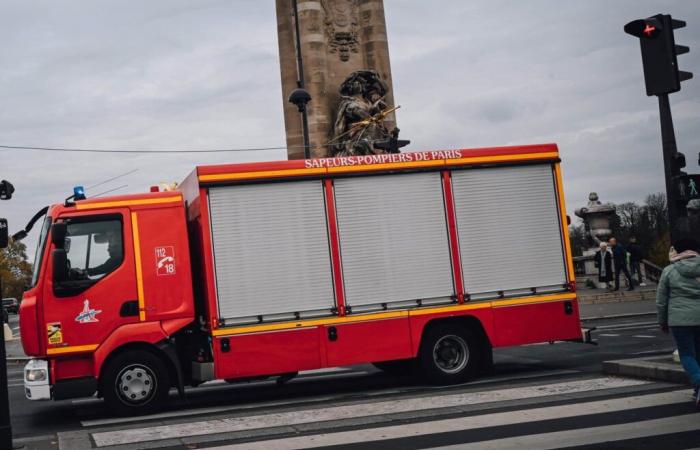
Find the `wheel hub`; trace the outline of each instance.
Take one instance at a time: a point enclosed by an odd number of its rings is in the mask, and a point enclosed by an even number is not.
[[[469,349],[466,343],[462,337],[455,335],[447,335],[439,339],[435,344],[433,351],[433,358],[436,365],[439,369],[446,373],[455,373],[459,372],[465,368],[469,360]]]
[[[122,370],[117,378],[117,391],[121,399],[127,403],[131,404],[136,403],[142,403],[149,400],[156,387],[155,379],[152,372],[146,367],[139,365],[130,365]]]

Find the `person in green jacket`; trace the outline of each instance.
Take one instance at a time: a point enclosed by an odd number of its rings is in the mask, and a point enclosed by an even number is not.
[[[664,269],[659,281],[656,300],[659,324],[666,333],[670,330],[676,342],[681,362],[694,388],[694,395],[696,406],[700,408],[700,244],[695,238],[679,239],[674,245],[675,255],[671,257],[671,264]]]

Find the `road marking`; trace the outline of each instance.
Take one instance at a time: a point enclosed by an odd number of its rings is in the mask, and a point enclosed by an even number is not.
[[[92,437],[98,447],[113,445],[128,444],[164,439],[206,435],[220,433],[325,421],[344,420],[354,418],[396,413],[455,407],[504,401],[537,398],[565,394],[606,390],[624,387],[647,385],[651,382],[641,380],[606,377],[558,383],[476,392],[441,395],[347,405],[242,417],[238,417],[140,428],[93,433]],[[576,412],[580,415],[582,410],[577,408]],[[687,394],[683,398],[687,402]]]
[[[602,325],[595,328],[598,330],[621,330],[630,329],[645,328],[658,327],[658,322],[635,322],[637,323],[621,324]]]
[[[314,435],[244,443],[218,447],[210,450],[266,450],[272,448],[279,450],[288,450],[367,442],[373,442],[450,432],[512,425],[592,414],[597,414],[670,404],[687,403],[687,391],[674,391],[665,393],[564,405],[454,418],[409,424]],[[631,427],[627,424],[589,428],[583,433],[579,430],[570,430],[537,435],[520,436],[470,444],[463,444],[448,448],[477,448],[481,449],[526,448],[551,448],[545,445],[553,445],[558,448],[571,445],[567,435],[573,434],[589,439],[577,445],[605,441],[600,439],[599,429],[613,428],[626,434],[641,432],[642,426]],[[684,418],[682,430],[700,429],[700,423],[697,419],[697,413],[679,417]],[[657,427],[650,435],[671,432]],[[678,417],[660,419],[666,424],[674,422]],[[619,434],[612,439],[621,439]]]
[[[231,411],[236,411],[297,404],[302,403],[310,403],[326,401],[338,401],[348,397],[344,395],[334,395],[336,396],[306,397],[302,402],[298,399],[282,401],[246,404],[238,404],[218,407],[204,408],[193,408],[175,411],[171,411],[150,415],[134,417],[126,417],[85,420],[81,421],[82,427],[91,427],[160,419],[190,416],[194,416]],[[474,386],[499,382],[530,379],[564,375],[580,374],[581,372],[576,370],[560,369],[534,373],[525,375],[511,375],[486,378],[451,386],[452,388],[464,386]],[[424,392],[428,390],[444,390],[445,386],[419,386],[413,389],[396,390],[364,391],[354,392],[353,395],[362,395],[370,397],[393,394]],[[102,400],[95,397],[71,400],[74,405],[102,403]],[[209,382],[216,386],[229,388],[233,387],[222,381]],[[187,391],[196,393],[208,390],[199,386]]]
[[[604,334],[600,334],[597,336],[602,337],[619,337],[620,335],[621,334],[606,333]]]
[[[230,411],[240,411],[252,409],[286,406],[302,403],[299,399],[290,399],[292,400],[281,401],[265,402],[242,405],[230,405],[218,407],[214,407],[165,412],[149,415],[134,417],[128,417],[88,420],[81,421],[81,425],[84,427],[100,426],[133,422],[137,422],[167,418],[173,418],[185,416],[200,415],[218,413]],[[338,399],[330,396],[324,396],[320,397],[311,397],[305,398],[303,402],[318,402],[336,400]],[[99,399],[89,399],[100,401]]]
[[[655,354],[661,355],[666,354],[672,355],[671,354],[677,349],[675,347],[671,348],[656,350],[650,350],[631,353],[634,355]]]
[[[650,335],[634,335],[631,337],[636,338],[656,338],[656,336]]]

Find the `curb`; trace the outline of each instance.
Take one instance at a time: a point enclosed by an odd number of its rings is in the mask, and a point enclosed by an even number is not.
[[[630,318],[648,316],[652,315],[656,316],[657,312],[653,311],[654,312],[630,313],[620,314],[603,316],[587,317],[580,318],[581,321],[589,321],[611,319]]]
[[[7,363],[24,363],[28,362],[31,358],[29,357],[7,357],[6,360]]]
[[[605,292],[578,292],[578,296],[580,304],[589,305],[596,304],[617,303],[656,300],[656,290],[635,290],[633,291]]]
[[[687,384],[688,380],[683,368],[677,363],[673,362],[672,358],[668,355],[662,356],[609,361],[603,362],[603,372],[610,375],[625,376],[636,378],[650,379],[682,384]]]

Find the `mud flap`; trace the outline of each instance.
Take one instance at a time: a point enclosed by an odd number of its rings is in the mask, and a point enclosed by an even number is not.
[[[186,395],[184,387],[184,379],[180,362],[175,349],[174,342],[170,340],[165,340],[157,343],[157,348],[163,352],[171,363],[175,370],[176,378],[176,386],[180,397],[184,402],[186,399]]]

